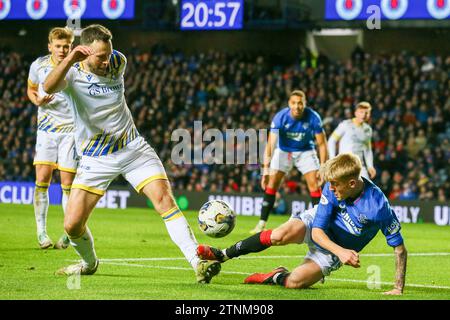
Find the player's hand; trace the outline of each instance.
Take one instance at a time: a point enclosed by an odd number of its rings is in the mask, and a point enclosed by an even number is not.
[[[360,267],[359,254],[356,252],[357,251],[344,249],[337,255],[341,262],[346,265],[349,265],[355,268],[359,268]]]
[[[368,168],[368,173],[370,178],[373,179],[375,178],[376,174],[377,173],[375,168],[371,167],[372,168]]]
[[[391,290],[383,293],[385,295],[402,295],[402,290],[398,289],[399,288],[395,288]]]
[[[43,96],[37,95],[36,100],[37,106],[40,106],[45,105],[49,103],[54,99],[54,95],[50,94],[52,95],[47,95]]]
[[[85,60],[88,56],[92,55],[95,52],[88,46],[84,46],[80,45],[73,49],[67,58],[72,64],[78,62]]]

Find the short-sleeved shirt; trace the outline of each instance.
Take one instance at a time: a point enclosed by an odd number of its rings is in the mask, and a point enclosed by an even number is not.
[[[136,138],[139,134],[133,121],[131,113],[125,100],[124,91],[124,74],[126,67],[126,57],[115,49],[110,58],[110,63],[107,75],[101,76],[91,73],[84,68],[83,63],[76,63],[70,69],[65,78],[67,85],[63,92],[73,110],[76,129],[75,134],[75,139],[77,151],[80,155],[96,157],[113,153],[123,148]]]
[[[332,134],[332,137],[337,141],[339,141],[339,153],[351,152],[359,156],[362,161],[364,159],[364,155],[371,147],[372,129],[368,123],[362,123],[361,125],[357,125],[350,119],[341,122]],[[334,154],[330,154],[330,157],[334,157]]]
[[[318,113],[308,107],[305,107],[302,118],[298,120],[293,118],[290,112],[290,107],[285,107],[274,116],[271,125],[271,133],[278,133],[278,147],[282,150],[288,152],[306,151],[315,149],[315,134],[324,133],[321,118]]]
[[[68,133],[74,131],[74,124],[72,112],[63,94],[61,93],[55,93],[54,98],[51,102],[38,108],[37,126],[38,130],[47,132],[64,133]],[[33,88],[37,89],[40,96],[44,96],[48,94],[43,90],[43,84],[46,78],[56,65],[53,61],[51,55],[47,55],[36,59],[31,65],[28,78],[28,85]]]
[[[380,229],[383,233],[389,246],[394,247],[403,244],[403,239],[400,232],[401,226],[394,212],[390,206],[388,200],[380,189],[369,180],[362,178],[364,182],[364,188],[360,197],[352,202],[344,200],[339,201],[331,190],[329,190],[330,182],[326,183],[322,191],[322,195],[312,227],[323,229],[329,238],[337,244],[347,249],[351,249],[359,252],[375,237]]]

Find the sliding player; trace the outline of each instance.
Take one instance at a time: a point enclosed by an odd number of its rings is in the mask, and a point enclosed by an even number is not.
[[[350,153],[346,153],[329,160],[322,168],[323,176],[326,182],[319,204],[311,209],[298,214],[293,214],[289,220],[278,228],[261,232],[239,242],[223,250],[216,249],[206,245],[200,245],[197,250],[198,254],[203,258],[217,260],[222,262],[249,253],[259,252],[273,246],[304,243],[308,245],[309,250],[302,264],[290,272],[285,267],[279,267],[268,273],[255,273],[246,278],[244,282],[250,284],[278,284],[288,288],[308,288],[345,264],[356,268],[360,267],[359,253],[376,235],[381,230],[385,237],[388,245],[394,248],[396,260],[396,273],[394,289],[385,293],[392,295],[399,295],[403,292],[405,281],[407,253],[402,236],[400,232],[401,226],[387,199],[381,190],[369,180],[361,177],[361,163],[359,157]]]

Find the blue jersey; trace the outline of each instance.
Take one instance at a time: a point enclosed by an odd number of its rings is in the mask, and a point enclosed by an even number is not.
[[[364,184],[364,188],[360,197],[354,201],[350,202],[345,200],[339,201],[331,190],[329,190],[329,182],[325,184],[322,195],[312,227],[323,229],[329,238],[335,243],[344,248],[354,250],[359,253],[375,236],[380,229],[385,237],[389,246],[394,247],[403,244],[403,239],[400,232],[401,226],[395,214],[389,204],[388,200],[380,189],[370,181],[363,178]]]
[[[323,133],[322,121],[318,113],[314,111],[309,107],[305,107],[303,115],[301,119],[297,120],[292,117],[290,113],[290,108],[286,107],[277,113],[273,119],[271,125],[271,132],[278,133],[278,147],[282,150],[288,152],[306,151],[315,149],[314,139],[316,134]]]

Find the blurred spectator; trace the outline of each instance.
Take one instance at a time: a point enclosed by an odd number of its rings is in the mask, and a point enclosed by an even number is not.
[[[267,56],[242,53],[231,54],[215,51],[202,52],[190,55],[175,51],[171,52],[159,44],[147,52],[134,44],[127,53],[128,63],[125,77],[127,101],[139,131],[157,151],[166,168],[174,189],[226,192],[261,192],[258,164],[193,164],[173,165],[171,157],[172,148],[180,141],[171,141],[172,133],[177,129],[185,129],[191,136],[192,142],[201,141],[191,149],[202,154],[202,133],[194,135],[194,120],[202,120],[203,132],[208,128],[218,128],[225,137],[225,129],[267,129],[273,116],[286,105],[289,92],[297,88],[306,91],[309,104],[321,115],[328,136],[339,122],[351,116],[351,110],[356,101],[369,100],[374,108],[372,117],[374,164],[380,173],[375,181],[391,199],[414,197],[423,200],[438,199],[445,202],[449,200],[450,152],[450,91],[449,78],[450,56],[431,57],[407,53],[371,55],[357,47],[349,61],[336,62],[321,54],[317,59],[307,48],[302,47],[295,61],[287,65]],[[0,48],[0,180],[34,181],[33,157],[36,133],[36,108],[26,98],[27,77],[30,63],[37,58]],[[308,194],[304,179],[294,170],[286,178],[281,188],[285,193]],[[243,150],[248,155],[242,142],[232,143],[234,151]],[[120,177],[115,183],[126,183]],[[203,152],[208,143],[203,143]],[[188,159],[192,154],[184,154]]]

